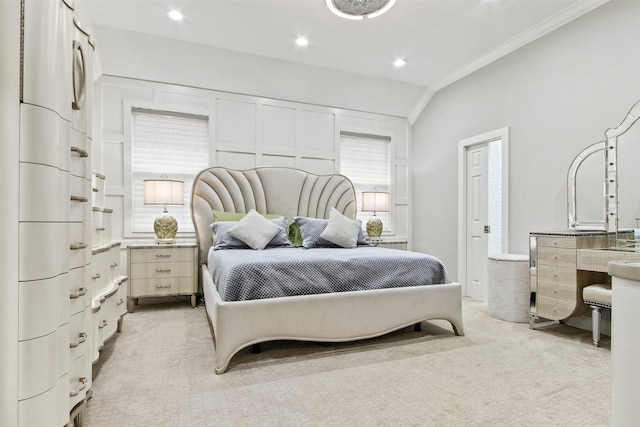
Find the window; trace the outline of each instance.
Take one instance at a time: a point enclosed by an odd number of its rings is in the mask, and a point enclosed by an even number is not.
[[[362,212],[362,191],[390,191],[390,138],[382,136],[341,132],[340,157],[340,173],[348,177],[353,183],[356,191],[357,205],[357,218],[366,224],[373,212]],[[377,216],[382,219],[384,230],[389,231],[389,212],[376,212]]]
[[[179,232],[194,232],[190,211],[190,198],[192,182],[198,172],[209,165],[209,128],[208,117],[170,112],[133,108],[132,113],[131,162],[132,183],[131,232],[153,232],[154,219],[162,214],[162,206],[144,206],[143,201],[143,180],[148,179],[159,179],[165,175],[167,179],[184,181],[184,205],[167,206],[170,215],[178,221]]]

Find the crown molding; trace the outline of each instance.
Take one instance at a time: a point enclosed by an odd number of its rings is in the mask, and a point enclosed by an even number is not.
[[[583,0],[568,7],[532,28],[528,31],[521,34],[484,55],[473,62],[455,72],[433,85],[432,90],[435,92],[474,72],[483,67],[512,52],[560,27],[610,1],[611,0]]]

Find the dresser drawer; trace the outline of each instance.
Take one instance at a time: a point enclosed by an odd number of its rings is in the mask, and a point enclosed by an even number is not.
[[[142,263],[161,263],[185,261],[186,262],[194,262],[194,248],[163,248],[159,247],[157,248],[131,249],[130,255],[131,257],[130,262],[131,264]]]
[[[25,399],[43,393],[53,387],[60,378],[67,373],[69,361],[69,329],[67,323],[52,333],[35,339],[19,342],[18,350],[20,371],[19,369],[19,399]]]
[[[538,280],[538,286],[537,295],[543,297],[552,298],[556,299],[560,301],[571,301],[575,302],[576,294],[576,289],[575,285],[569,285],[555,282],[548,282]]]
[[[54,333],[60,325],[67,323],[69,316],[69,303],[68,288],[69,274],[63,274],[49,279],[25,282],[19,283],[19,313],[20,317],[19,326],[19,340],[28,340]]]
[[[557,267],[552,266],[543,264],[538,266],[537,273],[538,281],[542,281],[556,283],[556,284],[560,283],[567,284],[575,286],[576,282],[576,274],[575,270],[567,268]]]
[[[537,236],[537,243],[538,247],[566,248],[576,248],[576,237],[549,236]]]
[[[69,398],[69,375],[65,374],[56,382],[54,386],[46,391],[31,398],[18,401],[20,425],[25,426],[63,426],[68,424],[69,420],[69,412],[68,408]]]
[[[164,263],[151,263],[131,264],[130,279],[133,280],[149,278],[150,279],[158,279],[182,277],[194,277],[194,267],[192,262],[168,262]]]
[[[559,248],[543,247],[538,247],[538,257],[537,259],[538,265],[547,265],[557,267],[570,268],[575,269],[577,261],[577,251],[574,249]]]
[[[195,286],[196,282],[193,277],[176,277],[172,278],[143,279],[131,280],[129,284],[129,296],[133,298],[145,296],[158,296],[180,294],[192,294],[196,292]]]

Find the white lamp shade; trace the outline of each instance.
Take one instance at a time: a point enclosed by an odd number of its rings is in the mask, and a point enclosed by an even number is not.
[[[362,192],[362,211],[365,212],[369,211],[376,212],[389,212],[389,192]]]
[[[144,205],[184,205],[184,185],[183,181],[167,180],[144,180]]]

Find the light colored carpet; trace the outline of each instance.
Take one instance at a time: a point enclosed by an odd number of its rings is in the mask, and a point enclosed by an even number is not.
[[[463,305],[465,337],[456,337],[447,321],[423,322],[422,333],[406,328],[380,338],[357,342],[326,345],[302,342],[265,342],[262,354],[253,354],[246,348],[233,358],[227,372],[221,376],[214,373],[214,348],[204,306],[192,309],[185,300],[171,303],[139,305],[136,312],[125,315],[124,329],[107,343],[94,370],[93,397],[89,400],[85,426],[398,426],[608,426],[610,415],[611,375],[610,338],[603,337],[601,349],[591,346],[591,333],[560,324],[532,332],[527,325],[496,320],[486,314],[486,304],[465,298]]]

